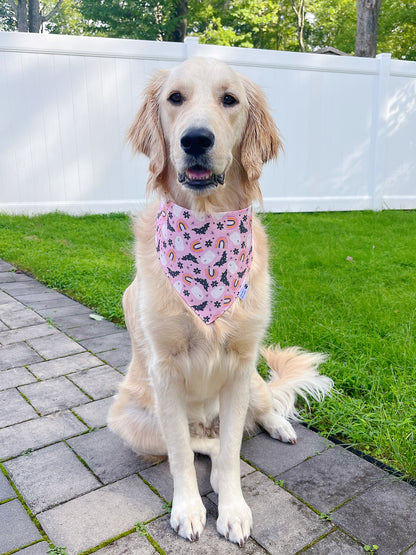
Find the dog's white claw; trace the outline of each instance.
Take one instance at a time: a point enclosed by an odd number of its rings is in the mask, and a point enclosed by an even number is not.
[[[177,503],[173,502],[172,507],[172,511],[170,521],[171,526],[178,535],[192,542],[197,541],[205,528],[206,518],[206,510],[200,497],[191,501],[181,502]]]
[[[252,514],[250,509],[243,499],[235,504],[219,508],[219,516],[217,522],[217,531],[228,540],[239,545],[241,548],[245,543],[250,535],[252,527]]]

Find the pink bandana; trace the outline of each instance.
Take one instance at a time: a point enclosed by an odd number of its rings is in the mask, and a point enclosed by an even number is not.
[[[182,298],[206,324],[212,323],[232,305],[238,295],[243,300],[249,286],[244,282],[252,261],[252,207],[237,211],[216,213],[212,215],[202,214],[183,208],[171,202],[162,202],[157,215],[155,240],[157,253],[162,266],[171,283]]]

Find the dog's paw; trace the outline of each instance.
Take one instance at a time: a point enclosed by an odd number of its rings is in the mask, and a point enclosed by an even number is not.
[[[269,434],[272,438],[277,439],[283,442],[293,444],[297,443],[297,435],[294,429],[287,419],[280,415],[275,412],[271,412],[264,420],[261,424],[263,427]]]
[[[170,522],[171,526],[178,534],[180,536],[192,542],[198,540],[205,527],[206,519],[206,510],[200,497],[193,498],[195,499],[178,502],[173,501]]]
[[[252,514],[250,509],[244,499],[242,499],[232,504],[228,504],[219,508],[219,516],[217,520],[217,531],[230,541],[237,544],[242,547],[249,537],[252,527]]]

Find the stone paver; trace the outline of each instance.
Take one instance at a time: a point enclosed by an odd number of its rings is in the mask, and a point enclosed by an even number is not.
[[[22,505],[19,500],[13,500],[0,505],[0,521],[1,525],[0,544],[0,552],[5,553],[19,548],[42,538],[39,532]]]
[[[18,368],[13,368],[8,370],[4,370],[0,372],[0,391],[18,386],[23,385],[37,381],[35,377],[24,367],[20,367]]]
[[[313,457],[303,463],[301,473],[295,468],[279,475],[278,479],[284,481],[284,486],[297,496],[306,500],[315,508],[321,512],[327,513],[347,500],[384,478],[385,474],[382,470],[341,447],[334,447],[321,454]]]
[[[64,411],[53,415],[41,417],[36,419],[0,429],[0,459],[16,456],[29,449],[36,449],[79,434],[88,430],[73,414]]]
[[[379,546],[379,553],[399,553],[414,544],[416,536],[416,489],[405,482],[400,482],[387,475],[384,479],[333,513],[333,522],[366,544]],[[388,507],[388,514],[385,513]]]
[[[34,350],[29,347],[26,343],[17,343],[3,347],[0,346],[0,371],[3,370],[36,362],[43,361],[42,357]]]
[[[101,486],[100,482],[92,475],[71,450],[67,445],[59,443],[34,452],[29,456],[21,456],[4,463],[10,477],[24,498],[30,509],[36,514],[55,505],[69,500]]]
[[[327,449],[331,442],[300,425],[295,425],[294,427],[298,436],[297,443],[292,445],[274,440],[268,434],[264,433],[243,441],[241,453],[243,458],[250,460],[255,459],[257,467],[270,476],[275,476],[295,466],[310,457]]]
[[[207,509],[207,526],[199,542],[191,543],[180,538],[171,530],[163,499],[172,500],[173,488],[168,461],[158,463],[141,459],[105,426],[112,397],[130,362],[131,351],[128,333],[108,322],[91,320],[90,309],[38,283],[27,275],[10,271],[13,267],[0,260],[0,459],[3,471],[0,475],[0,554],[12,551],[25,555],[45,555],[50,545],[65,546],[70,555],[92,549],[103,555],[156,554],[158,548],[168,554],[207,553],[263,555],[294,555],[300,552],[322,555],[353,555],[364,552],[363,544],[378,545],[379,555],[416,555],[416,489],[408,484],[392,480],[387,473],[297,424],[298,441],[296,445],[283,444],[262,433],[245,439],[242,446],[241,476],[244,495],[253,512],[254,528],[251,537],[242,549],[228,542],[216,533],[217,497],[211,490],[209,458],[197,455],[195,459],[199,488]],[[42,537],[24,506],[35,515],[47,536]],[[133,530],[136,522],[146,523],[147,536]],[[319,512],[331,514],[332,522],[320,518]]]
[[[98,356],[107,364],[121,371],[125,372],[127,366],[130,362],[131,358],[131,350],[130,345],[118,349],[114,349],[109,351],[100,352]]]
[[[0,405],[2,408],[0,415],[0,428],[3,427],[8,426],[34,418],[38,416],[34,409],[29,405],[16,389],[10,389],[5,391],[0,392]]]
[[[127,331],[123,330],[118,332],[100,337],[88,339],[81,341],[80,340],[80,344],[93,353],[100,353],[114,349],[122,349],[120,348],[130,349],[130,340]]]
[[[70,355],[34,364],[28,365],[29,370],[38,378],[42,380],[76,372],[79,371],[102,365],[102,361],[93,355],[87,352],[82,352],[82,353]]]
[[[16,329],[20,327],[24,327],[44,323],[44,319],[34,311],[28,308],[23,308],[22,310],[17,310],[2,314],[0,318],[8,327],[12,329]]]
[[[11,499],[16,497],[16,493],[12,487],[9,483],[6,477],[3,473],[0,472],[0,502]]]
[[[85,351],[85,349],[64,334],[58,334],[45,338],[34,339],[28,341],[28,344],[46,359],[58,358]]]
[[[306,549],[305,552],[309,555],[362,555],[365,553],[362,546],[347,535],[337,529],[323,538],[312,546]]]
[[[95,552],[100,555],[127,555],[131,554],[144,555],[156,555],[157,552],[145,536],[140,536],[138,533],[134,532],[129,535],[118,540]]]
[[[70,376],[71,381],[72,381],[95,400],[101,399],[113,395],[117,392],[119,383],[124,378],[119,372],[108,366],[103,366],[95,368],[77,373]]]
[[[34,325],[19,328],[19,329],[0,332],[0,344],[5,346],[20,342],[38,338],[43,338],[50,335],[57,334],[57,330],[52,326],[46,323]],[[45,340],[49,342],[49,338]]]
[[[22,386],[19,389],[35,408],[38,411],[43,415],[46,415],[59,410],[63,410],[73,406],[83,404],[91,400],[78,388],[64,376],[56,378]]]
[[[46,555],[50,549],[50,547],[46,542],[42,541],[23,549],[18,551],[17,554],[20,555]]]
[[[163,513],[162,502],[139,477],[133,475],[39,514],[38,518],[42,526],[55,545],[66,546],[68,554],[71,555],[94,547],[105,541],[133,528],[136,522],[145,522]]]
[[[68,443],[103,483],[107,484],[128,476],[152,465],[153,463],[140,458],[123,443],[121,439],[106,428],[68,440]]]
[[[107,417],[109,409],[113,401],[113,397],[109,397],[96,401],[74,408],[73,411],[91,428],[96,428],[101,427],[106,425],[107,421]]]

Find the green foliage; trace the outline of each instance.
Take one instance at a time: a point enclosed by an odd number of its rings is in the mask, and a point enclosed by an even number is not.
[[[379,21],[378,46],[378,52],[391,52],[394,58],[410,60],[416,60],[416,0],[408,0],[404,2],[401,0],[383,0]]]
[[[57,546],[52,548],[47,551],[47,554],[52,555],[68,555],[67,552],[66,547],[61,546]]]
[[[187,0],[187,35],[199,36],[201,43],[255,48],[298,51],[297,22],[292,0]],[[45,24],[46,30],[51,33],[102,36],[150,40],[175,41],[175,30],[184,17],[177,14],[180,0],[122,0],[64,0],[53,20]],[[306,51],[312,51],[325,46],[332,46],[349,54],[354,54],[356,29],[356,3],[349,0],[305,0],[305,34]],[[391,52],[394,58],[416,60],[416,0],[383,0],[380,14],[378,52]],[[15,16],[8,0],[0,0],[0,30],[13,30],[15,26]],[[40,0],[42,13],[47,13],[54,7],[56,0]]]

